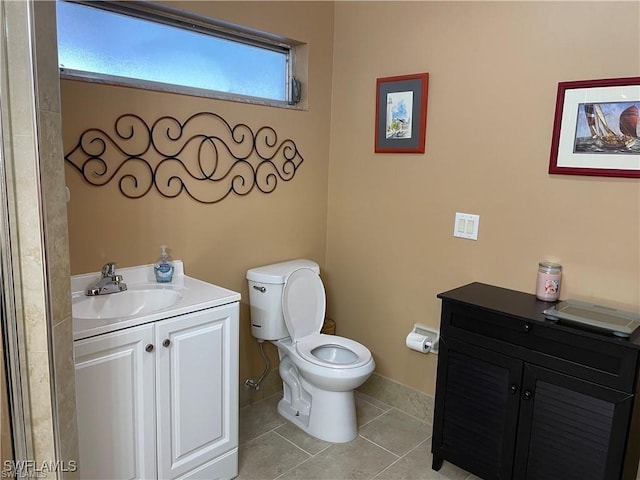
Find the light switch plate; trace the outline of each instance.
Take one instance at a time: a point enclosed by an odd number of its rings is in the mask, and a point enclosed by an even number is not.
[[[456,212],[455,216],[454,229],[453,233],[454,237],[464,238],[466,239],[477,240],[478,236],[479,220],[479,215]]]

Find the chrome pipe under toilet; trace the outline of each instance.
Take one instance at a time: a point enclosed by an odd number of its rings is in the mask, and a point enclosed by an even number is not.
[[[260,389],[260,385],[269,372],[270,367],[270,363],[268,358],[264,351],[264,340],[260,339],[257,340],[260,350],[261,354],[265,364],[264,370],[257,379],[247,378],[244,383],[245,387],[253,389],[257,391]]]

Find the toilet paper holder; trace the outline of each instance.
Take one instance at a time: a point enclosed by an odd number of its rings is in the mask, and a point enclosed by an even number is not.
[[[421,335],[427,337],[427,341],[431,345],[428,351],[423,353],[431,353],[438,354],[439,340],[439,331],[421,324],[416,323],[411,331],[408,335],[415,334]]]

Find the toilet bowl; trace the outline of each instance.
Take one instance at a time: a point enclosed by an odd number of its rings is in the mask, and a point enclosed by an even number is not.
[[[252,335],[259,339],[271,341],[278,349],[280,361],[279,372],[283,382],[283,398],[278,405],[279,413],[309,434],[322,440],[338,443],[350,441],[357,437],[357,425],[353,390],[366,381],[374,370],[375,364],[370,352],[365,346],[353,340],[334,335],[327,335],[320,333],[324,321],[326,300],[324,287],[320,278],[318,265],[308,260],[295,260],[249,270],[246,275],[249,283]]]
[[[319,388],[331,391],[341,391],[352,390],[358,387],[368,379],[372,372],[375,365],[370,353],[361,344],[357,344],[360,349],[364,349],[368,352],[359,356],[353,351],[337,345],[335,336],[319,334],[313,343],[313,350],[325,350],[312,354],[308,346],[303,346],[303,351],[309,351],[309,354],[302,354],[299,344],[287,339],[274,342],[276,346],[290,356],[292,361],[300,371],[302,376]],[[357,358],[349,363],[342,361],[337,362],[333,360],[326,361],[319,359],[316,355],[334,354],[336,349],[343,350],[337,354],[350,358]],[[313,356],[314,360],[308,358]],[[347,340],[342,337],[342,341]]]

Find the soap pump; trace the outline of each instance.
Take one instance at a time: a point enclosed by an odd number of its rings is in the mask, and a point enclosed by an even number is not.
[[[161,253],[160,257],[154,266],[154,271],[157,283],[168,283],[172,281],[174,270],[174,266],[170,261],[167,252],[167,247],[163,245],[161,248]]]

